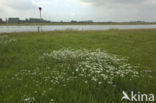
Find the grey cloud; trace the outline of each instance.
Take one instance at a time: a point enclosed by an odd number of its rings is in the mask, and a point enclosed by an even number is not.
[[[20,17],[24,18],[23,17],[31,16],[31,17],[36,15],[38,14],[36,14],[32,11],[37,10],[37,6],[38,8],[37,4],[34,3],[33,0],[0,0],[0,18],[13,17]]]
[[[9,8],[17,10],[28,10],[32,9],[36,7],[36,4],[33,3],[32,0],[5,0],[1,2],[0,0],[0,3],[8,7]]]
[[[33,17],[38,17],[39,15],[38,8],[36,8],[40,5],[44,7],[43,12],[43,16],[44,14],[46,18],[52,18],[52,22],[55,18],[55,20],[69,20],[73,19],[78,20],[84,20],[105,21],[132,21],[139,20],[156,21],[156,15],[155,11],[156,7],[156,0],[78,0],[78,1],[82,2],[77,4],[80,6],[75,6],[71,5],[71,7],[72,11],[68,9],[65,5],[67,0],[0,0],[0,18],[11,17],[13,16],[22,18]],[[73,14],[75,13],[73,10],[76,10],[78,15]],[[71,2],[76,0],[68,0],[71,1]],[[91,4],[93,5],[88,5],[87,3]],[[60,3],[55,3],[59,1]],[[84,4],[86,3],[87,5]]]
[[[110,20],[117,21],[134,21],[138,20],[151,21],[156,21],[156,15],[154,10],[156,9],[156,0],[78,0],[81,1],[83,3],[89,3],[93,5],[89,6],[92,8],[92,18],[95,18],[100,21],[106,21]],[[98,15],[99,16],[94,16],[94,15]]]

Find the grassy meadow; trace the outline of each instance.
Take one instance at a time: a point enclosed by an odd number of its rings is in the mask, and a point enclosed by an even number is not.
[[[42,32],[39,33],[35,32],[9,33],[4,33],[0,34],[0,103],[129,103],[129,101],[121,101],[122,96],[122,91],[126,91],[128,93],[132,92],[131,91],[150,94],[156,94],[156,30],[153,29],[145,30],[118,30],[96,31],[74,31],[70,30],[64,31]]]

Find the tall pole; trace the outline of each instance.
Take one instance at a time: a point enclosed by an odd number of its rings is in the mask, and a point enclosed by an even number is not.
[[[42,9],[43,8],[39,7],[40,17],[40,22],[41,20],[42,16],[41,13]],[[40,26],[38,26],[38,32],[40,32]]]
[[[42,9],[43,8],[39,7],[40,15],[40,20],[42,17],[41,13]]]

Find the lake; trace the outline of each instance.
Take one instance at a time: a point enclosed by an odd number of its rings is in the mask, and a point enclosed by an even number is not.
[[[0,26],[0,33],[18,32],[37,32],[39,28],[41,32],[42,31],[54,31],[58,30],[56,31],[69,30],[79,30],[83,31],[88,30],[102,30],[117,29],[152,29],[156,28],[156,25],[48,25],[36,26],[32,26],[28,25],[30,26]]]

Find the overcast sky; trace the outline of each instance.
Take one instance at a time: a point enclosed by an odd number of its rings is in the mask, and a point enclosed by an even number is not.
[[[10,17],[19,17],[23,19],[32,17],[35,18],[39,17],[39,12],[38,8],[40,5],[43,9],[42,14],[42,18],[54,21],[58,21],[62,20],[64,21],[77,20],[84,20],[105,21],[156,21],[156,0],[0,0],[0,18],[4,19]]]

